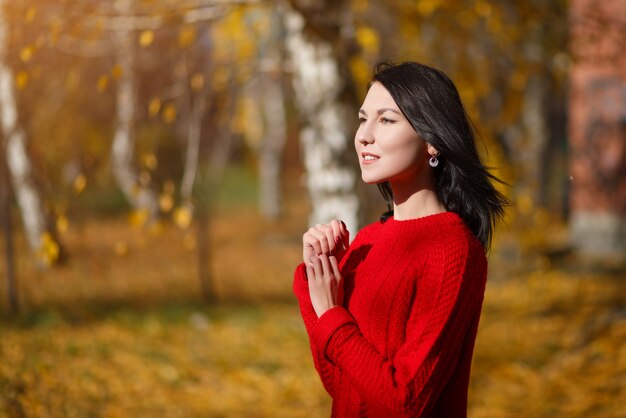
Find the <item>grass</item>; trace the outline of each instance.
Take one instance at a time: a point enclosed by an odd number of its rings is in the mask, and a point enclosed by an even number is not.
[[[71,224],[63,238],[72,257],[66,265],[47,271],[38,270],[27,255],[22,237],[18,241],[18,271],[22,313],[15,318],[4,314],[0,319],[0,417],[329,417],[330,403],[313,369],[306,335],[291,293],[291,273],[300,256],[300,233],[306,228],[305,205],[292,200],[281,222],[263,222],[253,210],[231,202],[217,211],[211,229],[212,255],[210,266],[219,302],[206,305],[200,296],[196,272],[195,231],[164,224],[148,228],[132,228],[125,216],[94,218],[85,216]],[[621,276],[566,271],[528,261],[526,269],[506,270],[507,261],[496,246],[476,348],[471,385],[469,416],[473,418],[526,417],[626,417],[626,293]]]

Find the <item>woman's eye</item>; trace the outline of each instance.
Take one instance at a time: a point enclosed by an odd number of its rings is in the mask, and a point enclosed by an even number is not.
[[[359,124],[361,124],[365,122],[367,120],[363,117],[359,117]]]
[[[380,120],[381,123],[386,124],[390,123],[394,123],[395,121],[384,117],[383,116]]]

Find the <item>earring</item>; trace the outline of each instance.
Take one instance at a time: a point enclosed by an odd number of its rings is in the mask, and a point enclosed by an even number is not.
[[[429,165],[434,168],[435,167],[437,167],[439,163],[438,158],[437,160],[436,156],[431,156],[431,158],[429,160]]]

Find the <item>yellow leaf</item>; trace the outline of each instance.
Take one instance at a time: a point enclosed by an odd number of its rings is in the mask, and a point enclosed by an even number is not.
[[[192,217],[192,212],[189,206],[182,206],[175,209],[173,213],[173,219],[175,224],[181,228],[184,229],[188,228],[191,223]]]
[[[150,115],[150,116],[154,116],[158,114],[161,108],[161,100],[158,98],[153,98],[150,102],[148,107],[148,111]]]
[[[186,26],[181,29],[178,36],[178,45],[182,48],[186,48],[192,45],[196,41],[197,33],[195,26]]]
[[[365,53],[370,54],[374,54],[378,53],[379,49],[379,40],[378,35],[375,30],[366,26],[362,26],[357,29],[356,34],[356,39],[363,49]]]
[[[141,47],[145,48],[149,46],[153,43],[154,37],[154,32],[151,30],[145,30],[140,34],[139,39],[139,43]]]
[[[162,212],[167,213],[171,211],[174,205],[174,200],[171,194],[167,194],[165,193],[160,195],[159,200],[159,206]]]
[[[112,77],[117,80],[118,79],[122,76],[123,72],[122,68],[118,65],[117,65],[112,68],[111,73]]]
[[[19,71],[16,76],[16,83],[17,87],[21,90],[25,88],[27,84],[28,80],[28,74],[24,71]]]
[[[438,0],[420,0],[417,4],[418,13],[424,17],[428,17],[432,15],[440,5]]]
[[[371,69],[369,64],[361,57],[354,56],[350,61],[350,69],[352,74],[358,85],[365,86],[369,80],[371,75]]]
[[[167,104],[163,112],[163,119],[166,123],[170,124],[174,122],[176,119],[177,114],[175,106],[171,104]]]
[[[61,215],[57,217],[56,222],[56,228],[59,233],[66,233],[69,228],[69,221],[67,217],[63,215]]]
[[[134,210],[130,215],[129,218],[130,224],[134,227],[141,227],[145,225],[148,221],[149,217],[149,213],[147,209],[142,209],[138,210]]]
[[[73,184],[74,193],[76,194],[80,194],[85,188],[87,183],[87,180],[85,175],[81,173],[74,179]]]
[[[152,170],[156,169],[158,165],[158,161],[156,156],[152,153],[147,153],[143,154],[142,159],[144,166],[150,170]]]
[[[41,235],[41,246],[39,252],[39,256],[42,261],[48,266],[52,265],[56,261],[57,261],[60,254],[60,248],[57,242],[53,238],[50,233],[46,232]]]
[[[36,15],[36,8],[31,6],[27,10],[24,17],[25,22],[29,23],[32,22]]]
[[[31,45],[26,47],[25,47],[20,50],[20,59],[25,63],[31,60],[32,56],[33,56],[35,51],[35,47]]]
[[[107,89],[109,81],[109,77],[106,75],[101,75],[98,79],[97,86],[97,90],[102,93],[103,92]]]

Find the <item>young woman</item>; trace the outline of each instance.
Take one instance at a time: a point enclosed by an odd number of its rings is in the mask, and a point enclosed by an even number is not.
[[[396,65],[385,64],[378,67],[359,114],[360,125],[354,139],[364,182],[378,185],[391,210],[381,220],[362,229],[351,244],[344,224],[337,220],[311,228],[303,236],[303,263],[296,270],[293,286],[309,336],[315,366],[326,389],[333,399],[332,417],[465,417],[471,361],[483,298],[487,271],[485,252],[489,247],[495,222],[502,213],[507,200],[491,185],[495,178],[486,171],[477,154],[472,128],[453,83],[440,71],[412,61]]]

